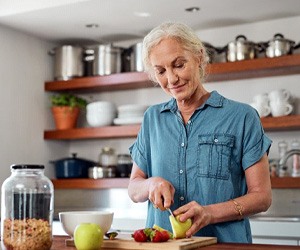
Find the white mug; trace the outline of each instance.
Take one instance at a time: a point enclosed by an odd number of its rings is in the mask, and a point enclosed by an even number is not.
[[[269,93],[269,98],[271,102],[278,101],[288,101],[291,96],[290,92],[288,90],[284,89],[277,89],[279,90],[274,90]]]
[[[276,117],[281,116],[289,115],[293,110],[293,106],[287,102],[283,102],[277,101],[275,102],[270,102],[271,112],[272,116]]]
[[[263,94],[258,94],[253,97],[254,104],[255,103],[259,104],[262,103],[266,105],[268,105],[269,101],[269,97],[267,93],[261,93]]]
[[[260,117],[264,117],[268,116],[271,112],[271,110],[269,106],[263,103],[251,103],[250,105],[257,110],[258,113]]]

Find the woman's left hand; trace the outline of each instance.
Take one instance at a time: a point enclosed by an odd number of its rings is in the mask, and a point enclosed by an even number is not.
[[[193,201],[177,209],[173,212],[175,216],[180,214],[180,221],[183,222],[187,220],[189,217],[192,221],[192,225],[190,229],[186,232],[186,237],[190,237],[196,233],[202,228],[210,224],[212,216],[207,207],[202,206],[196,202],[194,201]]]

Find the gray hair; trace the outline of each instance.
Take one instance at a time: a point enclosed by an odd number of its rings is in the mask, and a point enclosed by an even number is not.
[[[183,47],[185,49],[191,52],[196,56],[202,57],[200,68],[200,73],[201,81],[204,81],[205,77],[205,69],[207,64],[209,60],[206,50],[203,44],[195,32],[191,28],[184,24],[180,23],[167,22],[160,25],[150,31],[145,37],[143,41],[143,46],[142,53],[144,68],[147,73],[152,81],[156,82],[156,80],[153,69],[150,62],[150,54],[152,49],[157,45],[165,38],[170,38],[174,39],[180,43]]]

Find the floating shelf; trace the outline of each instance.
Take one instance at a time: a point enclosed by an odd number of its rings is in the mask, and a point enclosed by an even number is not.
[[[55,189],[96,189],[119,188],[127,188],[129,183],[129,178],[106,178],[102,179],[95,179],[97,180],[91,179],[54,179],[52,180]],[[288,177],[277,177],[275,178],[271,178],[272,189],[300,189],[300,178]]]
[[[231,80],[253,78],[273,76],[296,74],[300,74],[300,54],[295,54],[286,56],[271,58],[260,58],[235,62],[217,63],[208,65],[207,69],[208,75],[207,82],[226,81]],[[148,78],[147,74],[142,72],[128,72],[126,73],[122,73],[105,76],[97,76],[76,78],[65,81],[47,81],[45,84],[45,91],[79,91],[83,92],[106,91],[125,90],[132,89],[147,88],[155,86]]]

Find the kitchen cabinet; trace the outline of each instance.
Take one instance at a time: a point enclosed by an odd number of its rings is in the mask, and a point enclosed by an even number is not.
[[[207,69],[209,77],[206,82],[215,82],[242,79],[283,75],[300,74],[300,54],[296,54],[273,58],[257,58],[257,59],[223,63],[217,63],[208,65]],[[50,91],[59,92],[68,91],[84,93],[107,91],[123,90],[154,87],[153,83],[149,81],[147,75],[142,72],[129,72],[104,76],[98,76],[77,78],[66,81],[49,81],[45,83],[45,91]],[[136,137],[141,125],[137,125],[115,126],[110,126],[94,128],[89,127],[66,130],[52,130],[44,131],[44,139],[49,140],[98,139],[125,138]],[[267,117],[262,119],[263,128],[267,131],[300,130],[300,115],[290,115],[283,117]],[[72,188],[101,188],[104,184],[104,188],[116,186],[126,187],[125,182],[121,182],[120,179],[111,181],[109,185],[101,180],[90,180],[73,182]],[[299,189],[300,185],[294,182],[285,181],[281,178],[274,181],[275,188],[290,187],[290,183]],[[55,188],[67,188],[69,184],[65,186],[64,182],[68,183],[68,180],[54,180]]]

